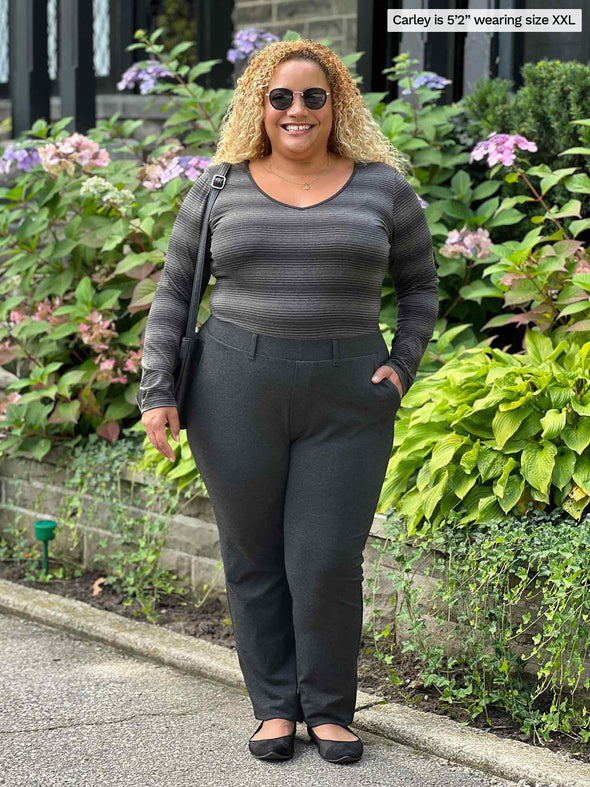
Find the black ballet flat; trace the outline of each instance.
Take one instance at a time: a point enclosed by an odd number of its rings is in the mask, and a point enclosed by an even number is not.
[[[319,737],[313,732],[313,728],[307,725],[308,734],[318,747],[321,758],[333,763],[339,763],[354,762],[360,760],[363,753],[363,745],[362,740],[357,736],[357,741],[345,741],[324,739]],[[343,728],[356,735],[348,726],[338,724]]]
[[[294,744],[297,725],[294,723],[294,728],[292,733],[287,735],[273,738],[265,739],[252,740],[253,736],[260,730],[263,724],[264,720],[262,720],[249,741],[249,749],[252,754],[259,759],[272,760],[284,760],[292,758],[294,754]]]

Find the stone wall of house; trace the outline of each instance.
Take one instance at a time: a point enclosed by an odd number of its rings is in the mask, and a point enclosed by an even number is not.
[[[357,22],[357,0],[235,0],[233,19],[235,29],[250,27],[261,27],[281,38],[287,30],[294,30],[305,38],[313,38],[317,40],[329,37],[331,48],[341,57],[356,50]]]

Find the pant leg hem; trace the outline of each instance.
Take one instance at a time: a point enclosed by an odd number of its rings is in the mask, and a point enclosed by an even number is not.
[[[313,717],[311,720],[306,719],[305,723],[310,727],[318,726],[324,724],[335,724],[343,726],[348,726],[353,723],[353,719],[348,720],[336,719],[334,717],[321,716],[317,717]]]

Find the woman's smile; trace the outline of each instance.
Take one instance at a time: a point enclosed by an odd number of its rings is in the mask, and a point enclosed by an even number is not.
[[[314,126],[310,124],[293,124],[289,123],[287,124],[283,124],[281,127],[285,132],[291,135],[302,135],[308,133]]]

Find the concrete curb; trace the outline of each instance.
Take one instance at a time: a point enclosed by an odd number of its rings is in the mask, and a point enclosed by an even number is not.
[[[409,708],[358,690],[354,726],[423,752],[512,781],[524,780],[531,786],[590,787],[590,766],[549,750],[512,740],[499,738],[491,733],[463,725],[445,717]],[[144,657],[210,680],[222,683],[246,692],[236,652],[200,639],[186,636],[152,624],[128,619],[81,602],[0,579],[0,612],[13,615],[112,646],[135,656]]]

